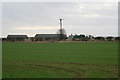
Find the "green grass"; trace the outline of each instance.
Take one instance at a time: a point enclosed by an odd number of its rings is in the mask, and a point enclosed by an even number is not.
[[[2,49],[3,55],[2,53],[3,63],[3,72],[2,77],[5,78],[117,78],[118,76],[118,43],[116,42],[97,42],[77,43],[5,43],[5,41],[2,45]]]

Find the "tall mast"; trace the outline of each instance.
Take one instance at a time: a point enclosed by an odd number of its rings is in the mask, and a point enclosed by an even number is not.
[[[60,33],[62,36],[62,20],[64,19],[59,19],[60,21]]]
[[[62,31],[62,20],[64,19],[59,19],[60,21],[60,28]]]

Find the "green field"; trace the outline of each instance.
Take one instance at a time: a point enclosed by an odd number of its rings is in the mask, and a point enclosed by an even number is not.
[[[76,43],[11,43],[6,42],[2,43],[2,48],[3,68],[2,77],[5,78],[118,78],[118,43],[116,42],[96,42]]]

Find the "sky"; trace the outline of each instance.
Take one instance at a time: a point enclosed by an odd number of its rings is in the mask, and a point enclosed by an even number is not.
[[[64,19],[63,22],[63,27],[66,31],[67,35],[74,34],[81,34],[97,36],[117,36],[118,34],[118,3],[116,2],[111,2],[108,1],[104,2],[3,2],[2,5],[2,37],[6,37],[8,35],[18,35],[25,34],[29,36],[35,36],[35,34],[56,34],[59,28],[59,20],[60,18]]]

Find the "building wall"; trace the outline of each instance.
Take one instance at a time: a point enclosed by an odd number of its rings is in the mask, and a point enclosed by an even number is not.
[[[59,35],[57,34],[37,34],[35,37],[35,41],[43,41],[48,40],[46,41],[53,40],[59,40]]]

